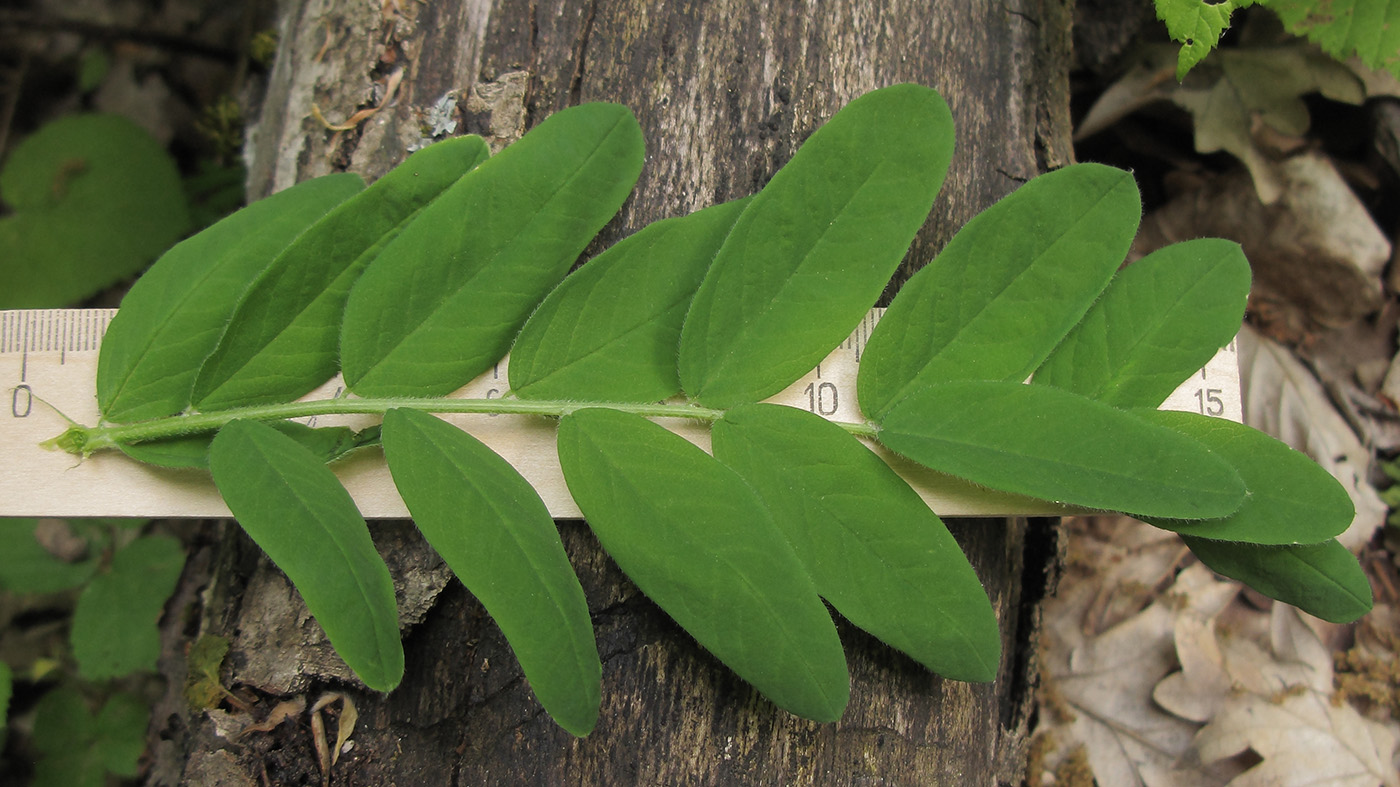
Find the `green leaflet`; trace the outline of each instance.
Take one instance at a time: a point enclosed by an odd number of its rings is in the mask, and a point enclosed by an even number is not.
[[[1139,417],[1193,437],[1235,468],[1249,492],[1239,510],[1224,519],[1190,521],[1156,518],[1143,519],[1154,526],[1201,538],[1268,545],[1309,544],[1327,541],[1348,528],[1356,515],[1350,496],[1334,477],[1302,453],[1264,433],[1241,424],[1196,413],[1143,410],[1134,412]]]
[[[577,411],[561,419],[558,439],[559,455],[568,487],[602,545],[639,588],[720,660],[783,709],[819,722],[838,720],[849,698],[849,679],[840,642],[833,623],[801,563],[754,492],[737,475],[688,441],[636,415],[593,407]]]
[[[722,408],[772,395],[803,375],[850,334],[882,292],[926,218],[951,160],[954,134],[950,111],[935,90],[905,83],[874,91],[852,101],[809,137],[796,154],[753,199],[722,246],[691,305],[681,334],[679,374],[684,391],[704,406]]]
[[[590,240],[617,211],[635,183],[643,161],[643,141],[637,121],[626,107],[602,103],[577,106],[554,114],[514,144],[487,161],[437,199],[381,251],[352,289],[346,305],[341,347],[342,369],[349,389],[362,396],[434,396],[450,393],[502,358],[529,313],[560,280]]]
[[[314,389],[338,372],[340,334],[346,299],[351,287],[371,258],[430,203],[488,156],[488,147],[479,136],[463,136],[431,145],[415,153],[363,191],[338,206],[289,245],[254,282],[234,315],[227,332],[200,371],[192,398],[197,409],[206,410],[292,400]]]
[[[878,440],[890,449],[932,469],[999,490],[1077,506],[1127,512],[1135,515],[1192,519],[1226,516],[1241,507],[1245,492],[1243,481],[1228,463],[1188,436],[1087,398],[1054,388],[993,381],[963,381],[925,387],[901,399],[882,421]]]
[[[386,566],[373,545],[366,524],[345,489],[317,455],[272,427],[254,421],[235,420],[220,431],[211,445],[209,464],[217,487],[241,526],[295,585],[337,652],[369,688],[388,692],[401,681],[404,665],[393,584]]]
[[[1199,369],[1239,331],[1250,286],[1250,267],[1237,243],[1219,239],[1199,239],[1167,246],[1122,269],[1102,295],[1034,374],[1034,382],[1048,384],[1119,407],[1157,407],[1184,381]]]
[[[1211,570],[1244,583],[1270,597],[1297,607],[1310,614],[1334,623],[1350,623],[1372,609],[1372,593],[1369,581],[1354,556],[1335,539],[1316,544],[1277,546],[1263,546],[1211,540],[1187,536],[1183,538],[1193,553]]]
[[[494,619],[510,643],[536,696],[555,721],[577,737],[589,734],[597,722],[601,697],[601,667],[585,596],[566,555],[551,515],[531,486],[507,462],[469,434],[424,412],[392,408],[384,416],[383,445],[392,476],[421,533]]]
[[[658,401],[679,393],[681,386],[676,367],[676,349],[689,305],[716,253],[750,198],[720,204],[686,216],[656,222],[612,246],[564,280],[542,303],[526,323],[510,352],[509,374],[512,391],[522,399],[562,399],[625,402]]]
[[[1098,164],[1079,164],[1037,177],[968,222],[938,256],[904,285],[875,329],[862,356],[858,379],[858,398],[866,416],[879,420],[905,396],[930,384],[969,379],[1022,381],[1032,372],[1088,310],[1122,262],[1136,230],[1141,210],[1137,188],[1130,173]]]
[[[906,482],[848,432],[816,415],[789,407],[765,404],[739,405],[712,427],[714,455],[753,486],[814,580],[818,591],[847,619],[936,672],[955,680],[992,681],[997,675],[1001,641],[996,615],[974,570],[942,522]]]
[[[103,338],[96,379],[99,406],[105,421],[124,422],[171,415],[187,409],[198,371],[218,343],[249,284],[294,238],[336,205],[362,189],[363,183],[357,175],[338,174],[307,181],[246,207],[172,248],[131,288]]]
[[[274,421],[267,425],[294,439],[326,462],[336,461],[357,449],[378,443],[379,427],[373,426],[357,432],[347,427],[311,427],[296,421]],[[177,469],[208,469],[208,453],[214,434],[196,434],[188,436],[156,441],[119,445],[120,451],[137,460],[162,467]]]
[[[174,591],[185,562],[184,548],[176,539],[165,536],[147,536],[138,539],[116,553],[108,570],[97,575],[80,595],[74,614],[70,636],[74,654],[83,677],[93,680],[121,677],[137,671],[154,671],[160,650],[159,622],[164,605]]]

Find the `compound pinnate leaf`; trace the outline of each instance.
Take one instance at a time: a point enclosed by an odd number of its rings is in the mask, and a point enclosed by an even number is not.
[[[360,193],[336,207],[288,246],[252,285],[233,316],[225,336],[199,372],[192,397],[197,410],[295,400],[338,372],[340,334],[346,299],[351,287],[373,256],[446,189],[487,158],[489,149],[480,137],[466,136],[435,143],[417,152]]]
[[[1176,430],[1150,423],[1135,415],[1059,389],[1008,382],[964,381],[924,387],[901,399],[882,421],[879,441],[901,455],[930,468],[999,490],[1066,504],[1150,516],[1190,519],[1227,516],[1241,507],[1246,487],[1230,464],[1193,439]]]
[[[643,137],[634,116],[623,106],[602,103],[581,105],[556,113],[511,146],[479,166],[420,213],[418,218],[382,249],[352,289],[346,305],[341,345],[342,371],[351,390],[363,396],[429,396],[450,394],[501,358],[535,305],[560,281],[586,245],[619,208],[635,183],[643,161]]]
[[[523,399],[564,399],[627,402],[660,401],[681,391],[676,365],[676,349],[688,307],[708,267],[750,198],[714,206],[686,216],[654,222],[591,260],[550,293],[526,323],[510,352],[509,374],[512,390]]]
[[[1034,383],[1051,385],[1119,407],[1157,407],[1187,378],[1198,370],[1239,331],[1250,286],[1250,267],[1237,243],[1219,239],[1200,239],[1169,245],[1120,270],[1101,297],[1034,374]]]
[[[1137,189],[1130,173],[1098,164],[1077,164],[1036,178],[968,222],[935,259],[907,281],[874,330],[862,356],[858,379],[858,398],[865,415],[878,419],[911,392],[929,384],[968,379],[1022,381],[1040,364],[1093,304],[1123,261],[1142,213]]]
[[[238,523],[295,585],[335,649],[366,685],[378,691],[390,691],[402,679],[404,664],[393,583],[386,566],[376,550],[366,524],[346,490],[316,454],[273,427],[249,420],[234,420],[220,431],[210,447],[209,464],[215,483]]]
[[[882,292],[927,216],[952,156],[953,128],[950,110],[936,91],[906,83],[873,91],[851,102],[817,130],[753,200],[724,243],[690,307],[681,336],[679,372],[683,388],[693,399],[709,407],[725,407],[770,396],[805,374],[853,330]]]
[[[818,591],[848,620],[945,677],[969,681],[993,681],[998,669],[1001,640],[996,615],[974,570],[942,522],[906,482],[848,432],[815,414],[779,405],[750,404],[733,409],[711,429],[715,456],[734,470],[756,490],[815,581]]]
[[[96,382],[99,406],[105,420],[120,422],[171,415],[187,409],[199,369],[217,345],[250,283],[299,235],[338,204],[364,188],[360,177],[350,174],[337,174],[307,181],[248,206],[181,243],[163,255],[131,289],[102,339]]]
[[[175,539],[165,536],[148,536],[138,539],[116,553],[108,570],[97,575],[80,595],[74,614],[70,637],[81,675],[91,680],[121,677],[134,672],[154,670],[160,651],[160,636],[158,625],[164,605],[174,591],[185,561],[184,547]]]
[[[1221,541],[1185,536],[1184,540],[1193,553],[1209,568],[1217,573],[1241,581],[1263,594],[1333,623],[1350,623],[1371,611],[1373,601],[1369,580],[1355,557],[1335,539],[1316,544],[1269,546]]]
[[[1135,412],[1141,419],[1180,431],[1202,443],[1216,455],[1233,466],[1249,492],[1239,510],[1222,519],[1194,520],[1189,521],[1158,518],[1143,518],[1148,524],[1199,538],[1268,545],[1313,544],[1331,539],[1350,527],[1356,513],[1350,497],[1335,478],[1302,453],[1264,433],[1241,424],[1196,413],[1148,410]]]
[[[588,408],[562,418],[558,438],[559,456],[569,490],[605,549],[638,587],[720,660],[783,709],[812,720],[833,721],[839,718],[849,698],[849,679],[840,642],[833,623],[803,565],[751,488],[735,473],[680,436],[638,416],[610,409]]]
[[[504,460],[472,436],[430,414],[394,408],[384,415],[383,448],[394,480],[420,531],[472,594],[478,598],[509,641],[536,696],[555,721],[576,736],[588,735],[596,724],[601,698],[601,667],[585,596],[568,560],[551,514],[527,481]]]

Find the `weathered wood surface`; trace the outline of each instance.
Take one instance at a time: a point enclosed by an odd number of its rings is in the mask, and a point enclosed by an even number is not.
[[[825,0],[819,3],[727,1],[399,0],[285,0],[281,48],[249,150],[253,195],[345,167],[374,177],[398,162],[432,125],[431,108],[445,96],[459,129],[507,140],[560,108],[587,100],[617,101],[635,110],[646,136],[648,161],[635,193],[595,245],[598,249],[654,220],[752,193],[842,104],[870,89],[907,80],[934,86],[949,100],[957,125],[957,150],[947,182],[901,276],[928,259],[972,215],[1044,168],[1068,163],[1067,73],[1069,30],[1068,0],[985,3],[968,0]],[[177,693],[183,670],[181,645],[196,628],[235,640],[222,675],[228,685],[263,691],[265,709],[273,695],[349,687],[361,713],[352,748],[335,767],[331,784],[1019,784],[1034,650],[1034,611],[1053,552],[1053,529],[1021,520],[970,520],[952,523],[1001,616],[1005,654],[999,679],[985,686],[942,681],[848,625],[841,626],[853,677],[852,702],[841,723],[820,726],[779,712],[705,653],[626,581],[579,522],[560,527],[589,599],[604,665],[602,718],[591,737],[575,740],[551,723],[533,700],[507,646],[483,611],[403,522],[372,525],[399,584],[409,662],[404,685],[385,698],[355,688],[286,583],[235,530],[197,552],[183,591],[188,608],[172,622],[166,669]],[[181,710],[174,695],[153,721],[157,757],[150,782],[202,784],[317,784],[321,779],[305,717],[269,732],[229,738],[246,719]],[[353,131],[335,134],[310,116],[312,103],[333,123],[382,100],[374,85],[399,68],[404,71],[393,102]]]

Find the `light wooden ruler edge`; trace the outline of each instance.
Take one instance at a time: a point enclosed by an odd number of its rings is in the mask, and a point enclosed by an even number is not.
[[[81,424],[96,424],[98,417],[94,384],[100,339],[115,310],[0,310],[0,446],[5,460],[0,470],[0,516],[51,517],[174,517],[211,518],[231,516],[205,471],[172,470],[139,463],[113,450],[83,459],[38,445],[68,426],[56,409]],[[460,415],[445,418],[472,433],[513,465],[534,486],[556,519],[581,516],[565,485],[555,449],[555,421],[543,417]],[[856,402],[856,372],[866,341],[883,310],[872,310],[847,340],[811,372],[768,401],[806,409],[836,421],[863,421]],[[1075,511],[1054,504],[998,493],[919,467],[873,446],[941,516],[1061,515]],[[1168,398],[1162,407],[1242,421],[1238,366],[1234,341]],[[367,449],[331,465],[367,518],[408,518],[407,511],[397,493],[380,452]],[[452,396],[465,398],[497,397],[506,387],[507,358]],[[709,450],[709,427],[678,419],[662,419],[660,423]],[[376,416],[339,416],[310,419],[317,426],[344,425],[360,428],[376,423]],[[335,396],[341,387],[338,377],[307,395],[307,399]]]

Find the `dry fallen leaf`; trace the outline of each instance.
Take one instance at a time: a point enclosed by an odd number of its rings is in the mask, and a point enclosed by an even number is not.
[[[304,696],[299,695],[291,699],[285,700],[277,704],[263,721],[251,724],[246,727],[239,733],[238,738],[254,732],[269,732],[285,721],[293,719],[302,713],[306,706],[306,701]]]
[[[1163,710],[1153,700],[1152,687],[1177,667],[1174,642],[1176,617],[1185,609],[1207,618],[1238,593],[1238,585],[1217,581],[1199,565],[1171,578],[1184,549],[1176,536],[1126,518],[1097,517],[1070,523],[1084,536],[1073,541],[1068,572],[1055,599],[1047,604],[1045,620],[1049,642],[1043,654],[1045,686],[1056,696],[1057,707],[1042,713],[1036,735],[1051,734],[1058,748],[1043,759],[1051,769],[1067,759],[1080,743],[1099,784],[1198,787],[1223,784],[1236,770],[1229,764],[1206,767],[1182,759],[1200,725]],[[1124,596],[1139,599],[1135,609],[1106,607],[1101,599]],[[1033,784],[1042,776],[1031,774]]]
[[[1338,539],[1343,545],[1355,552],[1368,542],[1385,520],[1387,507],[1367,478],[1371,461],[1370,453],[1333,406],[1321,384],[1286,348],[1258,334],[1246,326],[1240,333],[1238,343],[1245,419],[1247,424],[1271,435],[1307,454],[1336,478],[1347,490],[1356,508],[1356,515],[1351,526]]]

